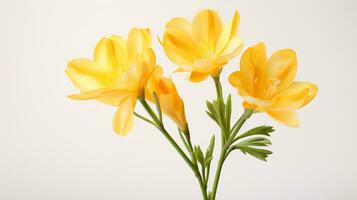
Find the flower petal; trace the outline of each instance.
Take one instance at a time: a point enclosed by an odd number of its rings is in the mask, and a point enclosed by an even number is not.
[[[216,62],[223,63],[223,64],[228,62],[231,59],[237,56],[241,51],[243,49],[244,43],[238,36],[236,36],[232,38],[232,39],[227,45],[223,52],[222,51],[220,58],[219,56]]]
[[[233,37],[236,36],[239,23],[239,19],[240,19],[238,11],[236,11],[231,21],[224,26],[217,41],[216,49],[215,50],[216,54],[221,54],[221,53],[225,48]]]
[[[256,93],[260,91],[264,88],[265,75],[266,55],[266,51],[264,43],[258,43],[258,44],[247,49],[243,54],[240,61],[240,70],[242,75],[241,76],[243,80],[244,84],[244,86],[250,94]]]
[[[111,42],[113,54],[114,68],[117,69],[124,71],[128,65],[127,62],[127,56],[126,41],[125,39],[119,36],[116,36],[114,35],[109,38]]]
[[[222,24],[221,19],[218,13],[217,12],[212,10],[207,9],[201,11],[194,17],[192,25],[193,25],[193,32],[195,36],[195,38],[201,51],[204,55],[208,55],[214,52],[215,47],[219,36],[222,30]]]
[[[133,28],[129,33],[127,41],[127,43],[128,59],[129,63],[135,63],[137,59],[137,56],[139,56],[147,49],[151,47],[151,34],[149,29],[145,29]]]
[[[250,103],[246,101],[244,101],[243,104],[242,104],[245,109],[250,109],[255,110],[259,107],[258,106]]]
[[[180,17],[177,17],[170,20],[170,21],[166,23],[166,29],[174,28],[175,29],[179,29],[190,35],[192,38],[193,34],[192,25],[189,21],[185,19]]]
[[[272,118],[285,125],[291,127],[298,127],[300,124],[299,120],[295,112],[293,111],[267,111],[267,112]]]
[[[266,109],[280,110],[278,111],[291,110],[295,110],[300,108],[309,102],[313,99],[317,92],[317,87],[313,84],[305,82],[293,82],[289,87],[281,92],[275,96],[272,100],[273,103]]]
[[[103,91],[103,89],[96,89],[98,90],[93,90],[88,92],[84,92],[80,94],[76,94],[70,95],[68,97],[74,100],[88,100],[97,98]]]
[[[164,114],[171,118],[180,128],[183,131],[186,127],[186,121],[183,102],[179,95],[178,94],[175,86],[171,79],[165,78],[161,78],[158,84],[158,89],[160,106]]]
[[[114,106],[119,107],[120,104],[122,100],[126,98],[131,97],[133,98],[137,96],[135,92],[124,90],[119,90],[115,89],[117,90],[108,90],[104,91],[99,95],[96,98],[97,101]]]
[[[241,77],[243,76],[242,75],[240,71],[235,71],[237,72],[233,72],[229,77],[229,81],[233,87],[235,87],[238,91],[239,95],[244,97],[250,95],[246,89],[245,90],[246,83],[244,83],[245,79]]]
[[[297,69],[297,62],[296,55],[294,51],[290,49],[284,49],[276,52],[271,56],[267,63],[267,76],[268,76],[270,80],[279,80],[280,82],[279,84],[276,92],[277,92],[281,91],[290,86],[290,85],[293,81],[295,77]]]
[[[101,74],[97,73],[93,70],[93,63],[88,60],[84,59],[76,59],[71,61],[67,64],[68,68],[65,71],[68,76],[74,85],[82,92],[86,92],[99,89],[105,87],[105,85],[102,81],[101,78]]]
[[[163,70],[162,69],[160,66],[157,66],[154,71],[153,71],[148,79],[148,80],[145,86],[145,98],[152,102],[154,102],[153,93],[158,91],[158,88],[159,82],[162,77]]]
[[[192,72],[188,75],[188,79],[192,82],[199,82],[204,80],[210,75],[207,73],[202,73],[194,71]]]
[[[113,46],[112,40],[109,39],[104,37],[104,38],[101,39],[97,44],[94,51],[94,63],[97,71],[105,72],[113,69],[116,64],[115,62]]]
[[[120,102],[119,107],[115,114],[113,121],[113,128],[115,132],[121,136],[126,136],[132,128],[133,127],[134,113],[134,108],[135,104],[132,99],[132,98],[129,97],[124,99]]]
[[[163,38],[163,46],[166,54],[171,61],[178,65],[191,65],[194,61],[197,56],[198,58],[198,53],[197,48],[191,35],[184,30],[185,29],[173,28],[167,28]]]
[[[318,91],[318,87],[315,84],[309,83],[309,91],[306,97],[304,102],[300,107],[300,108],[304,106],[310,102],[316,95]]]

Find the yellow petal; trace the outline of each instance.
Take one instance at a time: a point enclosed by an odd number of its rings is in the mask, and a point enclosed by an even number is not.
[[[157,66],[154,71],[153,71],[148,79],[148,80],[145,86],[145,98],[150,101],[154,103],[153,94],[155,91],[157,94],[159,82],[162,77],[162,72],[163,74],[162,68],[159,66]]]
[[[182,100],[178,94],[175,86],[171,80],[167,78],[162,78],[159,83],[159,88],[158,86],[159,92],[159,98],[160,106],[164,114],[171,118],[180,128],[180,129],[184,130],[186,127],[186,120],[185,116],[184,107]]]
[[[204,80],[210,75],[207,73],[202,73],[193,71],[193,72],[190,73],[188,77],[188,79],[192,82],[199,82]]]
[[[186,72],[188,71],[184,68],[180,67],[178,68],[173,72],[176,73],[182,72]]]
[[[256,110],[257,109],[257,105],[252,104],[246,101],[243,102],[243,106],[245,109],[249,109]]]
[[[310,102],[316,95],[318,91],[318,87],[315,84],[309,83],[309,91],[306,97],[304,102],[300,107],[300,108],[304,106]]]
[[[109,38],[111,42],[113,54],[114,66],[115,69],[124,70],[125,70],[128,64],[127,63],[127,54],[126,43],[125,39],[119,36],[116,36],[114,35]]]
[[[126,90],[130,90],[134,91],[138,89],[140,89],[140,85],[141,85],[140,81],[142,77],[142,72],[141,68],[137,67],[131,67],[126,70],[127,71],[122,72],[122,74],[117,81],[116,88]]]
[[[131,98],[125,98],[120,102],[119,107],[115,114],[113,121],[113,128],[115,132],[121,136],[126,136],[132,128],[133,127],[134,109],[135,104]]]
[[[297,62],[296,55],[294,51],[290,49],[284,49],[276,52],[271,56],[267,63],[267,76],[272,80],[279,80],[280,84],[279,84],[276,92],[277,92],[281,91],[290,86],[290,85],[293,81],[295,77],[297,69]]]
[[[236,36],[239,23],[239,13],[236,11],[234,14],[233,19],[223,27],[223,29],[218,39],[217,44],[215,51],[218,56],[223,51],[228,44],[231,39],[235,36]]]
[[[209,73],[214,70],[214,69],[220,67],[216,65],[215,66],[214,60],[206,58],[202,58],[195,61],[193,67],[194,65],[193,71],[201,73]]]
[[[197,56],[198,56],[198,52],[193,39],[191,35],[184,30],[183,29],[175,28],[168,28],[165,33],[164,35],[163,42],[163,46],[166,54],[171,61],[178,65],[191,65],[194,61]]]
[[[200,49],[203,54],[208,55],[214,52],[215,47],[219,36],[222,30],[222,24],[221,19],[218,13],[217,12],[212,10],[207,9],[201,11],[194,17],[192,25],[193,25],[193,31],[196,40]]]
[[[268,109],[272,109],[281,111],[288,110],[295,110],[300,108],[306,104],[311,101],[316,94],[317,90],[316,86],[310,83],[304,82],[293,82],[289,87],[278,94],[272,99],[273,103],[269,107]]]
[[[191,37],[193,36],[192,25],[189,21],[183,18],[177,17],[170,20],[170,21],[166,23],[166,29],[174,28],[175,29],[179,29],[190,35]]]
[[[245,88],[246,85],[244,81],[245,81],[243,77],[242,79],[242,75],[240,71],[235,71],[237,72],[233,72],[229,77],[229,81],[233,87],[235,87],[238,91],[239,95],[244,96],[242,97],[250,95],[246,89]]]
[[[285,125],[291,127],[298,127],[300,123],[298,118],[295,112],[293,111],[267,111],[267,112],[272,118]]]
[[[230,60],[235,57],[242,51],[244,44],[242,40],[239,37],[235,36],[237,37],[233,37],[219,57],[217,58],[216,63],[220,63],[220,65],[224,65],[225,64]]]
[[[116,65],[114,55],[113,44],[111,40],[107,38],[102,38],[97,44],[94,51],[94,63],[97,71],[100,71],[105,72],[111,70]]]
[[[110,90],[104,91],[99,95],[96,98],[96,100],[103,103],[118,107],[123,99],[130,97],[134,98],[135,97],[137,96],[135,92],[124,90],[119,90],[115,89],[117,90]]]
[[[96,89],[98,90],[93,90],[88,92],[84,92],[80,94],[76,94],[70,95],[68,97],[74,100],[85,100],[94,99],[96,98],[102,93],[103,89]]]
[[[129,33],[127,42],[128,60],[131,63],[135,63],[136,58],[142,54],[146,49],[151,47],[151,34],[149,29],[143,29],[133,28]]]
[[[73,62],[69,62],[68,65],[68,69],[64,70],[74,85],[82,92],[86,92],[99,89],[105,87],[106,87],[99,77],[92,73],[87,71],[85,68],[76,67],[72,67]]]
[[[256,89],[256,93],[257,92],[261,91],[264,86],[263,85],[265,78],[266,53],[266,51],[264,43],[258,43],[258,44],[247,49],[243,54],[240,61],[240,66],[241,76],[245,87],[247,91],[251,94],[253,94]]]

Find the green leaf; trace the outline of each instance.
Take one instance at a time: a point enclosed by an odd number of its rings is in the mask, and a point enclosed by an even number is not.
[[[212,160],[213,158],[213,156],[210,156],[205,158],[204,166],[208,166]]]
[[[245,140],[239,143],[239,145],[254,146],[268,146],[272,144],[270,140],[264,137],[255,137],[257,138],[253,138]]]
[[[268,150],[259,148],[255,148],[257,147],[261,147],[268,146],[272,144],[270,140],[268,138],[262,137],[255,137],[253,138],[247,139],[237,144],[232,146],[232,150],[237,149],[238,149],[245,154],[248,154],[261,160],[266,161],[266,159],[272,152]]]
[[[227,99],[226,107],[225,108],[225,112],[227,123],[227,127],[230,127],[231,113],[232,108],[231,99],[231,95],[230,93]]]
[[[206,159],[208,158],[206,157],[211,157],[213,154],[214,149],[215,145],[215,136],[214,134],[211,138],[210,143],[208,147],[205,155]]]
[[[241,150],[244,154],[248,153],[249,154],[252,156],[257,158],[263,161],[266,161],[266,159],[268,156],[268,155],[272,154],[272,152],[268,150],[255,148],[249,146],[239,145],[235,145],[234,147]]]
[[[178,128],[179,135],[187,150],[190,152],[190,149],[188,144],[186,140],[183,132]]]
[[[204,166],[204,156],[202,151],[199,145],[198,145],[194,147],[194,152],[196,156],[198,162],[203,166]]]
[[[162,113],[158,98],[156,93],[154,91],[153,93],[154,101],[156,105],[157,110],[159,117],[159,118],[162,123]]]
[[[274,131],[276,131],[272,128],[274,127],[268,126],[261,126],[254,128],[237,137],[236,139],[235,137],[235,141],[236,141],[242,138],[254,135],[261,135],[270,136],[269,132],[270,133]]]
[[[207,101],[206,102],[207,109],[211,112],[209,113],[215,114],[215,110],[213,104],[211,102]]]
[[[214,121],[217,123],[218,123],[214,115],[208,111],[206,111],[207,115]]]

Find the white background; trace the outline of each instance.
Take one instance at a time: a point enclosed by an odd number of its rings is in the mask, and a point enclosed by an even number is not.
[[[274,154],[265,163],[237,151],[231,155],[223,170],[217,199],[222,200],[242,199],[247,200],[269,199],[300,200],[357,200],[356,111],[356,80],[357,26],[356,1],[318,0],[294,1],[278,0],[260,1],[256,0],[212,1],[184,0],[176,1],[102,0],[98,1],[0,0],[0,67],[1,71],[0,130],[0,200],[98,200],[157,199],[164,200],[201,199],[198,184],[188,167],[164,138],[154,128],[137,119],[133,131],[125,138],[117,136],[112,130],[111,123],[115,108],[92,101],[84,102],[72,101],[65,96],[77,92],[63,72],[68,60],[79,57],[91,57],[95,43],[102,37],[117,34],[126,36],[131,27],[151,27],[158,60],[168,75],[176,68],[166,57],[156,38],[163,33],[165,23],[172,17],[181,16],[191,19],[198,10],[205,8],[217,9],[225,22],[231,18],[235,9],[239,10],[241,17],[239,33],[245,42],[245,48],[261,41],[265,41],[269,53],[282,48],[292,48],[297,52],[299,65],[297,79],[310,81],[319,85],[319,92],[315,100],[299,112],[302,124],[300,128],[292,129],[278,124],[263,114],[255,115],[246,125],[244,129],[263,124],[272,125],[278,130],[272,136]],[[218,133],[218,129],[205,114],[205,100],[214,98],[214,88],[211,80],[196,84],[188,83],[181,74],[171,74],[186,102],[187,113],[192,132],[193,142],[206,146],[212,133]],[[234,118],[241,113],[241,100],[227,81],[227,76],[238,67],[239,57],[225,66],[222,78],[225,92],[234,94]],[[175,131],[173,123],[167,121],[169,129]],[[139,104],[136,111],[143,112]]]

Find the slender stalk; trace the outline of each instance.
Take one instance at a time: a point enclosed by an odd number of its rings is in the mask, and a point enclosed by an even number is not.
[[[219,104],[224,104],[223,95],[222,87],[219,78],[219,76],[215,77],[213,77],[213,78],[215,85],[216,90],[217,100]],[[219,109],[218,115],[220,115],[219,118],[219,125],[221,128],[221,148],[223,148],[226,140],[226,131],[225,122],[223,121],[224,117],[225,116],[221,116],[222,111],[220,110]]]
[[[221,150],[221,152],[218,164],[214,181],[213,185],[212,194],[212,200],[215,200],[216,195],[219,182],[221,173],[223,166],[224,162],[231,151],[230,149],[231,141],[233,141],[234,137],[233,134],[232,134],[227,142],[223,147]],[[234,131],[235,135],[239,130],[247,119],[251,116],[252,112],[251,110],[245,110],[245,111],[242,115],[238,121],[238,125],[237,125],[235,130]]]
[[[229,150],[233,140],[236,135],[246,120],[250,117],[253,112],[252,110],[245,110],[241,117],[239,119],[235,124],[232,131],[230,127],[226,127],[225,121],[220,122],[221,132],[221,151],[219,160],[213,184],[212,192],[210,196],[210,200],[215,200],[219,182],[221,173],[224,163],[224,162],[231,151],[232,150]],[[224,101],[223,98],[223,94],[221,84],[219,80],[219,77],[213,77],[214,81],[217,95],[217,101],[221,104],[220,108],[225,107]],[[219,117],[224,119],[225,116],[224,116]],[[231,119],[227,119],[225,120],[229,120]],[[222,112],[219,113],[222,114]]]
[[[226,149],[222,149],[221,152],[218,164],[216,171],[216,174],[214,180],[212,191],[212,200],[214,200],[216,196],[218,185],[222,169],[225,159],[226,155]]]
[[[205,179],[205,170],[202,166],[202,176],[201,173],[199,171],[197,159],[193,151],[193,146],[191,141],[189,128],[188,125],[184,133],[189,149],[190,153],[192,157],[192,159],[196,168],[196,171],[198,171],[198,176],[197,176],[201,189],[202,194],[204,199],[206,200],[208,199],[207,194],[207,182]]]
[[[177,143],[176,142],[167,131],[163,125],[161,117],[158,117],[155,113],[151,108],[149,104],[147,103],[145,99],[139,99],[142,105],[149,115],[150,115],[154,122],[154,126],[160,130],[165,137],[180,155],[185,161],[194,173],[198,180],[201,190],[203,198],[203,200],[208,200],[207,195],[207,189],[206,184],[202,178],[201,174],[198,167],[196,159],[192,159],[195,160],[192,162]],[[185,134],[190,151],[192,157],[194,158],[194,154],[191,153],[193,151],[192,148],[192,144],[189,138],[189,131],[186,135],[186,132]],[[148,121],[143,118],[139,115],[135,115],[141,119],[150,123],[150,121]]]
[[[221,84],[219,78],[219,76],[217,77],[212,78],[214,79],[215,86],[217,95],[217,99],[222,99],[223,97],[223,93]]]
[[[231,132],[230,138],[228,140],[226,144],[226,147],[229,148],[229,147],[234,141],[235,137],[239,131],[242,126],[249,117],[253,114],[253,110],[249,109],[245,109],[244,113],[242,115],[236,123]]]

